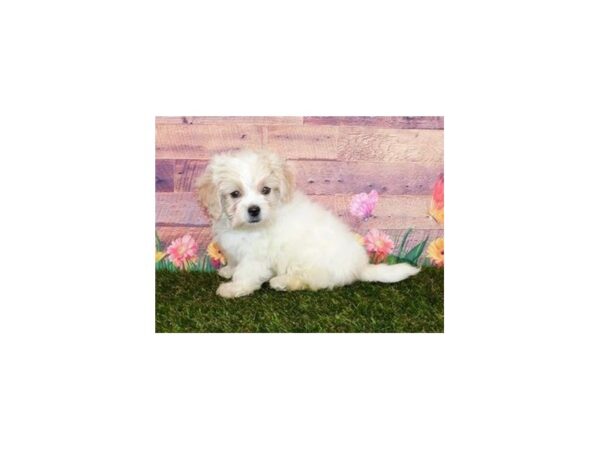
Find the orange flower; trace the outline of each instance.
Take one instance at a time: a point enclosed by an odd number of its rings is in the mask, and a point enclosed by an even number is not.
[[[434,266],[438,267],[442,267],[444,264],[444,238],[438,238],[431,242],[428,248],[427,252],[427,256],[432,262]]]
[[[429,209],[429,213],[438,223],[443,224],[444,220],[444,174],[442,173],[438,178],[434,186],[431,204]]]
[[[217,243],[213,241],[208,245],[207,249],[207,253],[209,256],[213,267],[218,268],[226,264],[226,259],[220,248],[218,247]]]

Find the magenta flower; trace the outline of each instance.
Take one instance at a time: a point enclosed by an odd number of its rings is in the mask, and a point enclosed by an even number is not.
[[[354,216],[362,219],[366,219],[372,216],[373,211],[378,200],[378,195],[377,191],[373,190],[368,194],[363,192],[353,196],[351,200],[350,207],[350,213]]]
[[[198,258],[198,245],[190,235],[186,235],[173,241],[172,242],[167,249],[168,259],[177,267],[184,270],[190,262]]]
[[[365,236],[364,241],[364,245],[371,258],[374,263],[382,263],[392,251],[394,243],[387,234],[377,229],[371,229]]]

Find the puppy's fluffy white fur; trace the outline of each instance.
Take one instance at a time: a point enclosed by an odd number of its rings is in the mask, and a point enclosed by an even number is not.
[[[366,251],[347,226],[330,212],[312,201],[302,193],[294,189],[293,173],[283,159],[273,152],[244,150],[214,156],[197,183],[197,191],[200,203],[211,217],[214,237],[227,259],[228,264],[219,271],[219,275],[233,280],[221,284],[216,292],[222,297],[241,297],[259,289],[264,282],[269,281],[271,287],[278,290],[321,289],[345,285],[358,280],[366,281],[397,282],[417,273],[421,270],[406,264],[370,264]]]

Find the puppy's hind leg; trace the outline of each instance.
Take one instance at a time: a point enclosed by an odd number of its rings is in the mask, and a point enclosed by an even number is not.
[[[245,296],[250,294],[260,288],[260,284],[252,283],[229,281],[231,282],[225,282],[220,284],[216,292],[220,296],[226,298],[235,298]]]
[[[271,278],[269,284],[273,289],[281,291],[285,291],[300,290],[306,288],[306,284],[299,278],[292,275],[288,275],[284,274]]]

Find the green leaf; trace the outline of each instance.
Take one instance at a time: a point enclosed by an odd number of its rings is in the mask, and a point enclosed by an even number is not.
[[[202,262],[199,256],[192,264],[192,266],[191,270],[201,272],[202,270]]]
[[[157,264],[156,265],[156,270],[160,270],[163,271],[165,270],[170,271],[174,271],[174,266],[171,261],[170,261],[165,258],[155,263]]]
[[[407,263],[412,265],[413,263],[413,261],[408,259],[405,257],[398,257],[397,259],[397,263]]]
[[[158,236],[158,234],[155,230],[155,245],[156,251],[162,251],[162,245]]]
[[[399,258],[402,257],[402,252],[403,252],[406,241],[409,235],[412,231],[412,228],[408,228],[403,237],[401,245],[399,249],[398,250],[397,254]]]
[[[176,267],[174,265],[170,260],[164,259],[160,262],[164,263],[164,265],[162,269],[165,270],[172,272],[174,272],[176,271]]]
[[[394,238],[394,242],[393,249],[397,249],[398,248],[401,237],[398,233]],[[393,254],[393,251],[392,252]]]
[[[426,244],[429,238],[428,236],[425,240],[418,244],[409,251],[404,257],[406,259],[410,261],[415,265],[417,264],[419,258],[424,250]]]
[[[211,273],[216,272],[216,269],[212,266],[209,255],[207,253],[205,257],[206,265],[206,272]]]
[[[398,259],[398,257],[392,254],[391,254],[387,256],[386,261],[387,264],[393,264],[397,263]]]

